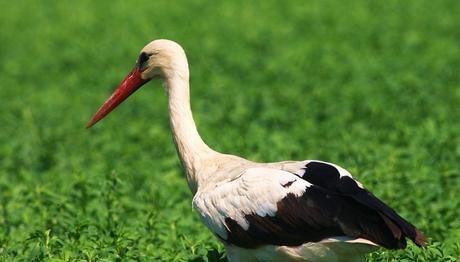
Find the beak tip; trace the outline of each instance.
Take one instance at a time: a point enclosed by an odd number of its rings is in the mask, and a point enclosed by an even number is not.
[[[86,125],[86,129],[88,129],[95,125],[98,121],[97,119],[96,121],[94,117],[90,119]]]

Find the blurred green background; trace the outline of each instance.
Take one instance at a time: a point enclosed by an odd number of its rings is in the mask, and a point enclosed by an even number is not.
[[[226,258],[223,248],[199,220],[191,206],[191,197],[171,139],[165,94],[159,82],[149,84],[133,96],[106,119],[90,130],[84,129],[85,123],[132,67],[141,48],[153,39],[166,38],[179,42],[188,54],[191,72],[192,106],[199,129],[206,142],[217,150],[259,161],[318,159],[334,162],[348,169],[373,192],[424,231],[430,239],[430,246],[424,250],[411,245],[404,251],[379,251],[368,256],[368,261],[455,261],[460,255],[460,170],[460,83],[460,1],[201,1],[10,1],[0,0],[0,261],[217,261]]]

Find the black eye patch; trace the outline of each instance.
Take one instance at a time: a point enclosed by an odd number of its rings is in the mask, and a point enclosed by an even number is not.
[[[150,55],[145,52],[142,52],[139,57],[137,63],[138,68],[142,71],[143,69],[144,71],[147,65],[147,62],[150,56]]]

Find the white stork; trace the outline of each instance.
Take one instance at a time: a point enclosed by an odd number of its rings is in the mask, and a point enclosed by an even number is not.
[[[194,195],[193,205],[206,225],[225,246],[229,261],[341,261],[362,260],[365,253],[372,251],[379,247],[391,249],[402,249],[406,247],[406,238],[411,239],[416,245],[424,247],[428,242],[424,234],[367,190],[344,169],[334,164],[316,160],[288,161],[273,163],[257,163],[240,157],[217,152],[208,147],[200,137],[193,119],[190,105],[189,74],[187,58],[181,46],[171,40],[154,40],[143,48],[134,68],[88,123],[88,129],[100,120],[145,83],[154,78],[160,78],[164,81],[169,100],[169,109],[172,132],[179,156],[185,170],[189,187]]]

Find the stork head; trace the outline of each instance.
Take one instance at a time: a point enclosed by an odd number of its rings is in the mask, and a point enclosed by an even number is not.
[[[150,80],[154,78],[161,78],[165,80],[174,77],[179,77],[188,79],[189,75],[188,70],[188,65],[185,53],[181,46],[173,41],[169,40],[159,39],[151,42],[142,49],[134,67],[130,73],[125,78],[90,120],[86,126],[89,128],[102,119],[133,93]]]
[[[182,77],[188,77],[188,65],[185,53],[181,46],[175,42],[170,40],[161,39],[155,40],[146,45],[141,51],[138,59],[136,65],[142,73],[140,78],[149,80],[155,77],[168,78],[178,75]]]

